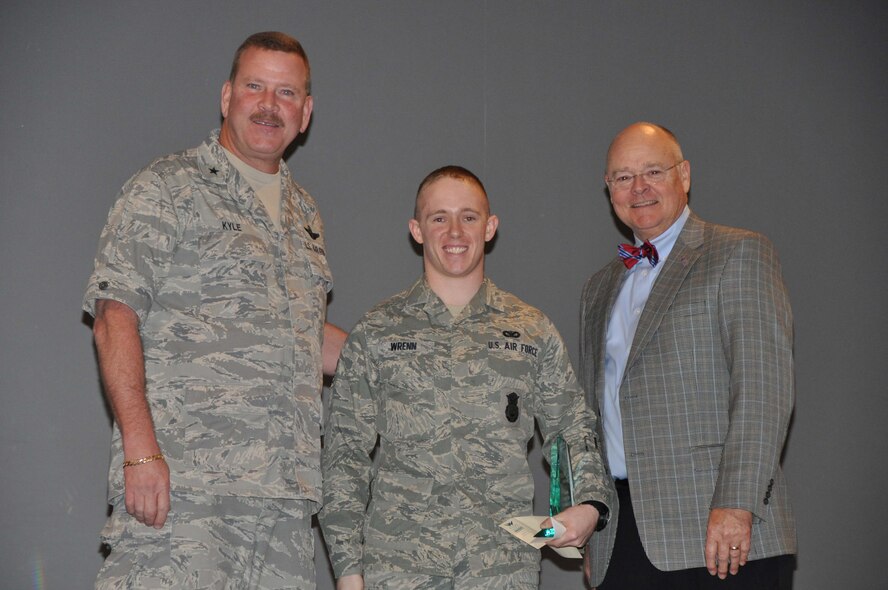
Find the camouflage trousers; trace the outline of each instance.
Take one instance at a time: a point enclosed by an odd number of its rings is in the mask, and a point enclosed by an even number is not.
[[[514,573],[482,577],[474,577],[458,574],[453,577],[436,576],[397,572],[377,572],[369,571],[364,573],[365,590],[537,590],[539,585],[539,571],[522,570]]]
[[[314,538],[311,528],[312,503],[308,501],[242,497],[214,496],[174,493],[171,497],[171,509],[163,529],[147,528],[127,513],[121,496],[102,532],[102,538],[111,551],[99,573],[96,589],[158,589],[271,590],[288,589],[311,590],[315,589]]]

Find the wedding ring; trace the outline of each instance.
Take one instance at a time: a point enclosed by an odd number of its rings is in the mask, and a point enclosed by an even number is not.
[[[737,546],[732,546],[731,545],[730,550],[734,551],[739,550],[739,547]]]

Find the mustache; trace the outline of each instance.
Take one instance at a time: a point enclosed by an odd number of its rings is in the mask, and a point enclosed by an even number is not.
[[[271,113],[256,113],[250,116],[250,122],[256,122],[261,123],[270,124],[282,127],[284,126],[284,122],[277,114]]]

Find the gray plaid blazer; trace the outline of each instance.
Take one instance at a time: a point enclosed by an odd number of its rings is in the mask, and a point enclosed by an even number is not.
[[[710,507],[746,508],[754,514],[750,560],[796,552],[795,524],[779,462],[794,401],[792,313],[774,247],[764,236],[748,231],[706,223],[692,213],[662,269],[639,320],[620,389],[620,403],[629,482],[640,537],[650,561],[662,571],[705,566],[704,545]],[[581,320],[581,373],[590,406],[600,414],[603,391],[606,329],[626,269],[618,257],[588,280],[583,290]],[[593,587],[601,582],[608,566],[619,517],[619,506],[615,506],[610,524],[590,540]]]

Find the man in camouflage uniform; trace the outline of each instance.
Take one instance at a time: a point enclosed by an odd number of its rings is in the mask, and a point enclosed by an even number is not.
[[[108,499],[114,508],[102,534],[111,551],[96,581],[99,588],[314,588],[313,539],[309,522],[320,501],[319,429],[322,371],[332,373],[345,333],[325,323],[326,297],[332,283],[325,256],[322,222],[313,199],[295,183],[281,157],[288,145],[308,126],[312,108],[309,63],[299,42],[282,33],[259,33],[248,38],[239,49],[221,95],[223,126],[197,148],[160,158],[130,179],[110,213],[83,305],[95,317],[94,332],[102,380],[115,418]]]
[[[478,589],[534,589],[538,587],[539,552],[498,527],[509,517],[532,514],[533,480],[525,457],[536,419],[548,445],[560,433],[572,448],[577,500],[591,503],[574,506],[555,516],[567,529],[552,546],[583,546],[607,509],[607,488],[592,417],[588,415],[563,342],[553,325],[541,312],[499,289],[483,275],[484,246],[494,235],[499,221],[491,214],[483,184],[468,170],[452,166],[433,171],[420,185],[410,232],[423,247],[424,275],[411,288],[376,306],[357,324],[345,346],[334,385],[322,456],[324,507],[319,516],[340,590],[367,588]],[[368,457],[379,439],[376,468]]]

